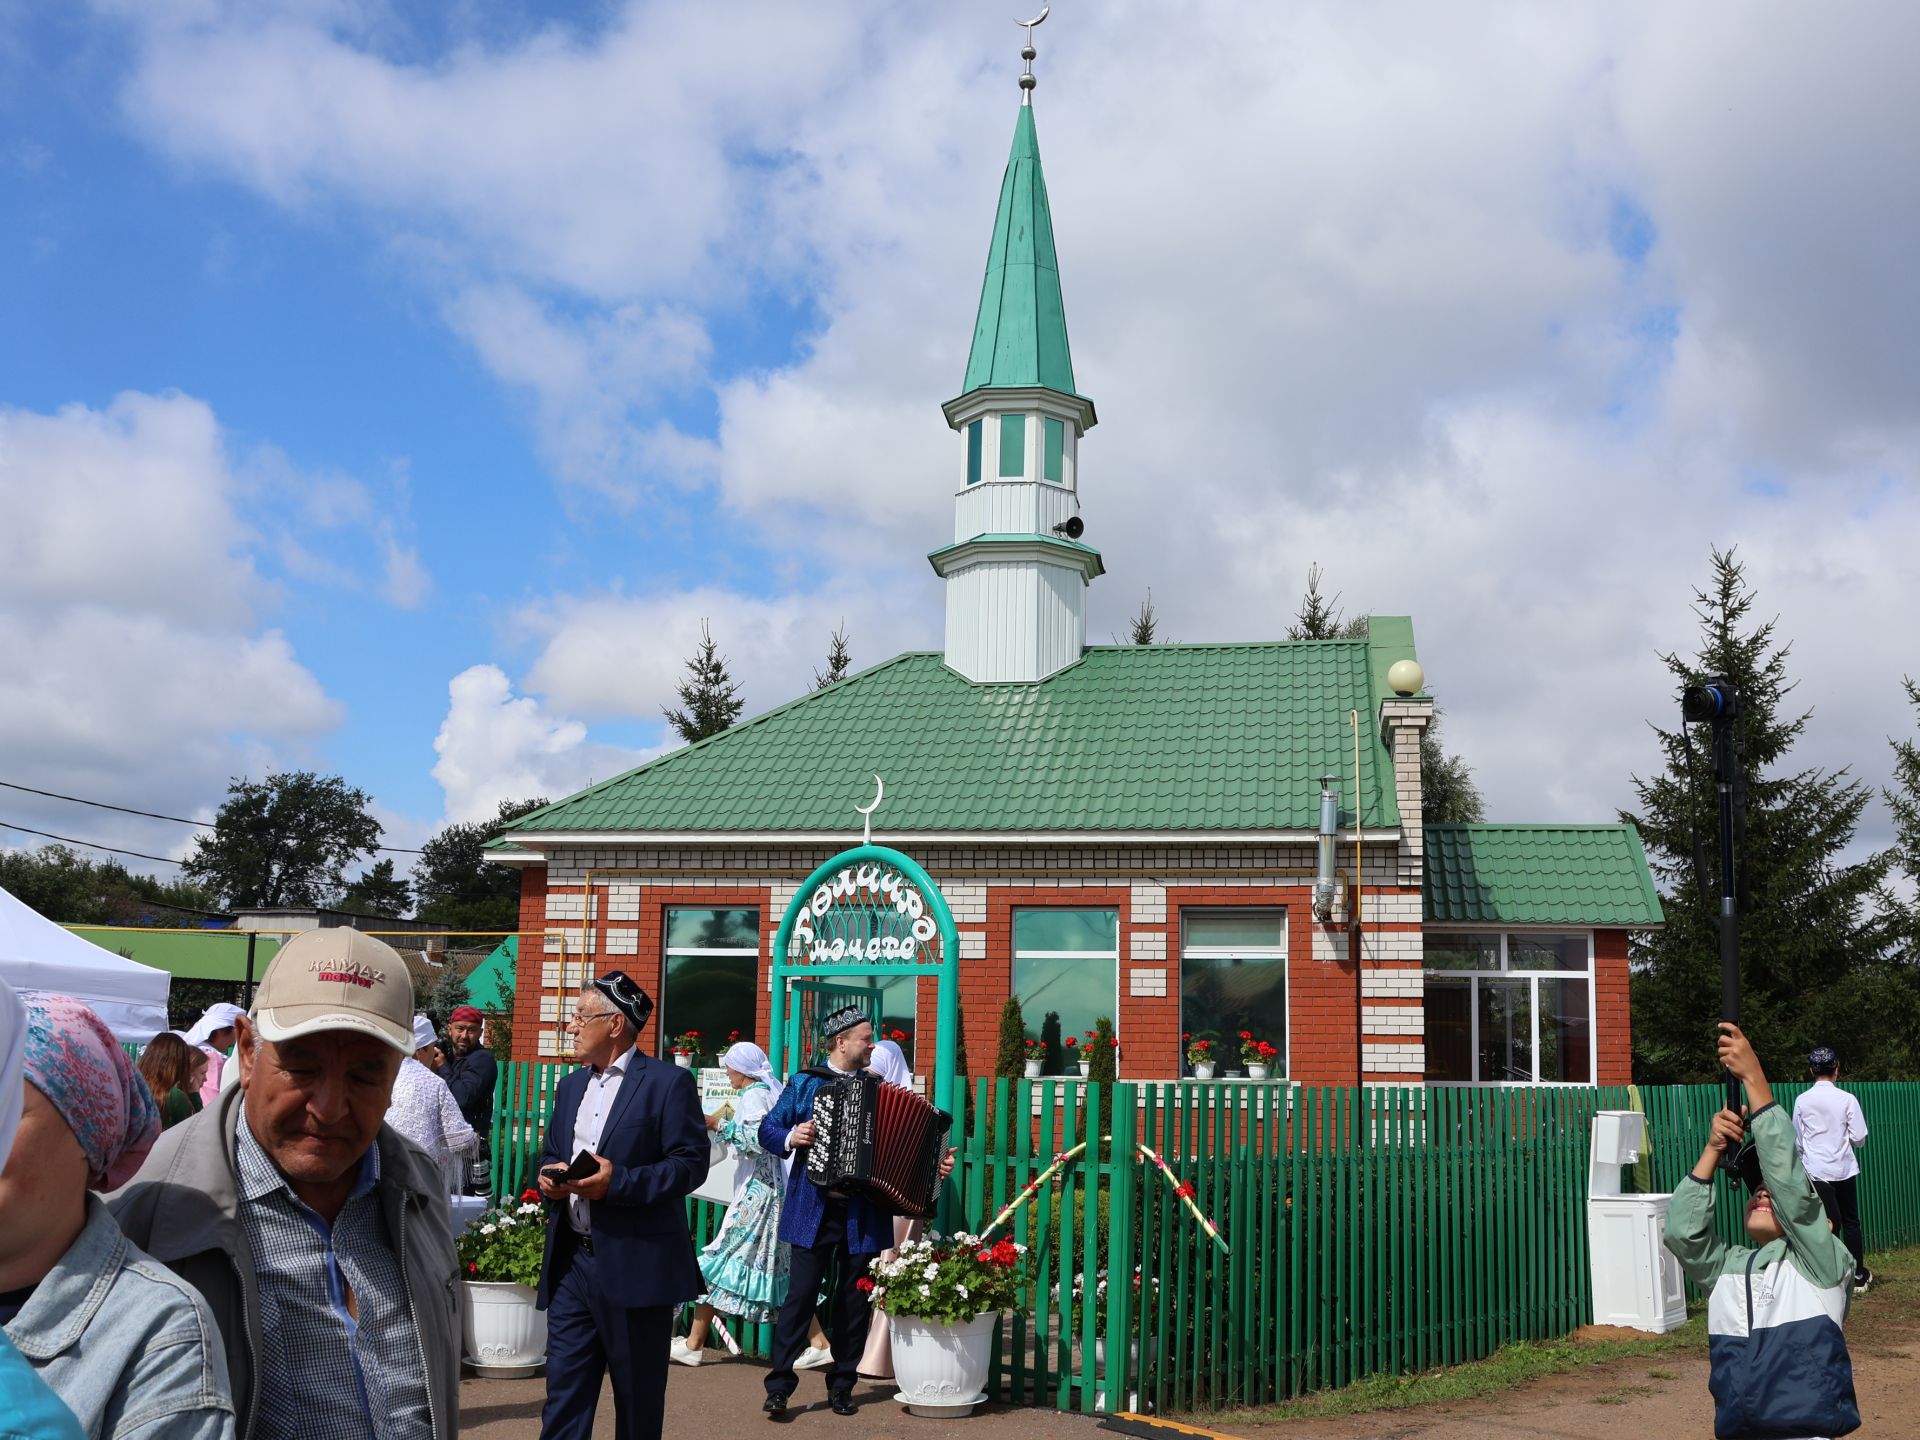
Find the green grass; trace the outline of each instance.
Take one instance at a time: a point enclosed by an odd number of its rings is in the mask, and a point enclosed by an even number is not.
[[[1376,1375],[1341,1389],[1317,1392],[1274,1406],[1218,1413],[1195,1421],[1210,1428],[1260,1425],[1298,1419],[1325,1418],[1471,1400],[1547,1377],[1634,1358],[1677,1352],[1706,1352],[1705,1307],[1695,1305],[1685,1326],[1668,1334],[1577,1342],[1569,1338],[1512,1344],[1479,1361],[1415,1375]],[[1876,1353],[1868,1347],[1910,1343],[1916,1317],[1915,1281],[1920,1281],[1920,1245],[1869,1255],[1876,1278],[1875,1289],[1855,1301],[1847,1326],[1850,1342],[1863,1353]],[[1631,1387],[1593,1399],[1596,1404],[1621,1404],[1629,1394],[1644,1393],[1655,1387]],[[1679,1379],[1678,1371],[1652,1367],[1646,1373],[1650,1380]]]
[[[1330,1417],[1463,1401],[1521,1385],[1540,1378],[1624,1359],[1688,1350],[1705,1351],[1705,1309],[1698,1309],[1684,1327],[1664,1335],[1579,1342],[1568,1339],[1515,1343],[1502,1348],[1484,1360],[1415,1375],[1378,1375],[1338,1390],[1320,1392],[1275,1406],[1216,1415],[1208,1423],[1210,1427],[1268,1423],[1294,1419]],[[1620,1396],[1595,1403],[1622,1403]]]

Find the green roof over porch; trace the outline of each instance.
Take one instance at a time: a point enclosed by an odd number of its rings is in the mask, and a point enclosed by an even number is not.
[[[1630,825],[1432,825],[1425,828],[1424,916],[1428,924],[1568,925],[1643,928],[1664,924],[1664,914],[1638,831]]]
[[[1384,829],[1399,825],[1390,761],[1379,742],[1368,643],[1364,640],[1090,647],[1078,662],[1038,683],[974,685],[946,665],[938,653],[908,653],[521,818],[510,833],[532,839],[542,832],[860,834],[855,805],[870,798],[875,771],[887,785],[875,834],[901,836],[950,833],[1183,834],[1314,831],[1322,774],[1340,776],[1344,820],[1351,819],[1353,743],[1347,712],[1360,710],[1363,824]]]

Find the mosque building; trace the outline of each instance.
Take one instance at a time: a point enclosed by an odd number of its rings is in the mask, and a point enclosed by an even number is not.
[[[954,532],[928,556],[946,591],[944,649],[903,654],[522,817],[491,854],[522,871],[521,943],[514,1003],[515,1059],[556,1059],[561,1021],[584,974],[623,968],[660,1001],[646,1041],[664,1053],[673,1037],[700,1031],[707,1064],[732,1031],[767,1042],[771,947],[787,906],[808,874],[859,837],[854,807],[885,780],[873,838],[912,855],[940,885],[959,929],[961,1011],[973,1071],[990,1069],[1005,998],[1018,997],[1030,1037],[1054,1014],[1064,1038],[1113,1020],[1122,1079],[1188,1076],[1191,1041],[1212,1038],[1221,1076],[1239,1068],[1242,1031],[1274,1046],[1273,1077],[1311,1084],[1618,1084],[1630,1079],[1628,932],[1663,923],[1640,838],[1623,824],[1422,824],[1420,743],[1433,714],[1408,617],[1370,616],[1364,639],[1205,644],[1087,645],[1086,596],[1105,569],[1080,520],[1096,406],[1076,386],[1028,68],[999,200],[964,384],[941,409],[953,433]],[[913,1039],[934,1036],[934,986],[908,978],[874,979],[881,1015],[922,1070]],[[1050,1066],[1077,1075],[1063,1042]]]

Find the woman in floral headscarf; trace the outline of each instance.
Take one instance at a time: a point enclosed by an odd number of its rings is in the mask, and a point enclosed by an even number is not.
[[[8,1340],[97,1440],[128,1440],[165,1434],[171,1440],[232,1440],[234,1424],[224,1353],[210,1314],[196,1292],[128,1242],[94,1191],[109,1190],[131,1178],[160,1131],[152,1092],[103,1022],[86,1005],[67,997],[35,994],[25,1000],[23,1107],[19,1129],[0,1181],[0,1319]]]

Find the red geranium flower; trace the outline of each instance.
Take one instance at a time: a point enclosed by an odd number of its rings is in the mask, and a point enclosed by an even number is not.
[[[1249,1040],[1253,1038],[1251,1032],[1247,1030],[1244,1030],[1239,1033],[1240,1038],[1244,1040]]]
[[[528,1188],[521,1194],[521,1201],[524,1203],[536,1201],[540,1198],[537,1189],[532,1188]]]
[[[977,1259],[981,1264],[992,1263],[994,1255],[992,1250],[983,1250],[978,1253]]]
[[[470,1274],[477,1273],[477,1263],[470,1262],[468,1268]]]
[[[874,1281],[870,1278],[866,1276],[860,1276],[856,1282],[856,1289],[862,1293],[871,1292],[875,1287]]]
[[[1078,1042],[1076,1037],[1069,1036],[1065,1038],[1064,1045],[1069,1048],[1077,1047]]]

